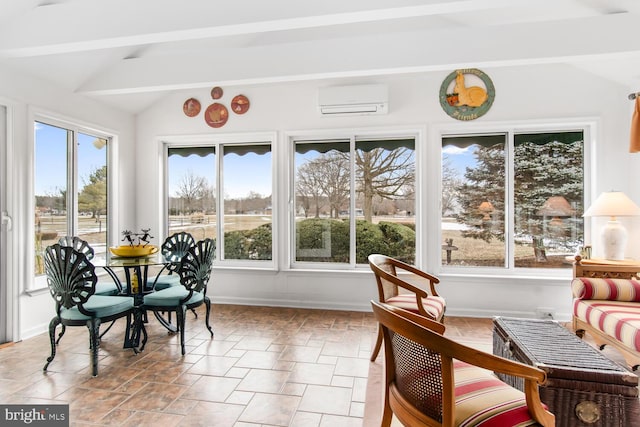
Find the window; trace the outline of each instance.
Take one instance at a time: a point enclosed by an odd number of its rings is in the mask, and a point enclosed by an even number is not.
[[[38,120],[35,124],[34,153],[34,259],[34,274],[41,277],[44,273],[43,252],[46,247],[57,242],[59,238],[68,235],[78,236],[89,243],[97,253],[105,252],[108,240],[108,157],[107,153],[109,138],[80,130],[71,126],[58,126]]]
[[[442,221],[443,251],[442,264],[464,267],[539,268],[571,268],[566,258],[576,253],[583,244],[584,145],[584,130],[575,131],[508,133],[444,136],[442,140]]]
[[[181,231],[188,231],[197,240],[207,237],[217,240],[217,260],[237,261],[242,260],[267,261],[273,260],[272,215],[272,160],[270,143],[217,143],[207,146],[169,147],[167,164],[168,188],[168,235]]]
[[[378,138],[351,136],[337,139],[294,139],[294,207],[293,211],[294,225],[293,263],[298,266],[320,265],[349,266],[367,263],[367,256],[372,253],[383,253],[413,263],[415,259],[415,138]]]

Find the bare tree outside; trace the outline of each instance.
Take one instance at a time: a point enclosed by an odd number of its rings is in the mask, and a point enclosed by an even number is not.
[[[313,205],[314,210],[314,217],[319,219],[321,209],[323,205],[323,192],[321,184],[324,179],[321,169],[314,160],[300,166],[297,173],[296,182],[296,193],[299,201],[304,210],[305,217],[309,217]]]
[[[397,148],[393,150],[387,150],[383,148],[375,148],[369,151],[356,150],[357,186],[357,191],[363,195],[363,208],[365,220],[371,222],[374,212],[373,205],[374,197],[391,200],[407,198],[406,190],[413,187],[413,183],[415,179],[415,169],[413,155],[413,150],[406,148]]]
[[[178,184],[177,195],[183,202],[183,207],[187,214],[202,210],[202,200],[205,195],[208,194],[210,189],[206,178],[201,176],[195,175],[190,169],[182,178]]]
[[[325,177],[320,184],[323,194],[327,197],[332,217],[338,218],[341,210],[343,210],[349,199],[349,181],[350,177],[348,157],[344,157],[343,153],[332,152],[323,154],[317,161],[316,164],[320,174]]]
[[[445,216],[452,214],[459,210],[459,204],[458,200],[459,194],[459,188],[463,182],[462,178],[452,166],[452,162],[447,155],[443,155],[442,170],[441,183],[442,181],[442,215]]]
[[[363,264],[367,262],[367,256],[373,253],[385,253],[410,262],[415,261],[415,221],[410,215],[415,212],[415,176],[414,139],[356,139],[354,152],[348,140],[319,142],[314,140],[310,146],[302,142],[296,149],[299,159],[296,168],[296,218],[305,217],[296,220],[296,246],[295,259],[300,262],[349,263]],[[351,199],[352,193],[355,198],[354,204]],[[355,246],[352,238],[355,233]],[[305,156],[310,151],[316,152]]]

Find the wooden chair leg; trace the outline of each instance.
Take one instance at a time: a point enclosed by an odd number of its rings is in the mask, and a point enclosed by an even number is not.
[[[381,347],[383,340],[383,335],[382,330],[378,324],[378,333],[376,342],[370,359],[372,362],[375,361],[381,348]]]

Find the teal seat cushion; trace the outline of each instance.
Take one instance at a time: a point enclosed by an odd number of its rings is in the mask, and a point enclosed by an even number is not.
[[[120,291],[118,287],[115,283],[111,282],[104,283],[99,281],[96,285],[94,295],[111,296],[116,295],[120,293]]]
[[[144,305],[156,307],[175,307],[179,305],[180,301],[188,295],[188,292],[184,286],[173,286],[159,291],[148,294],[144,296]],[[194,293],[190,299],[186,303],[186,305],[201,302],[204,298],[204,293]]]
[[[95,317],[106,317],[119,314],[127,311],[134,307],[134,301],[133,297],[115,296],[93,295],[89,299],[84,305],[85,309],[94,313],[95,313]],[[69,309],[62,309],[60,315],[63,320],[87,320],[92,318],[81,313],[76,306]]]
[[[179,275],[175,274],[170,275],[163,275],[157,278],[154,289],[157,291],[166,289],[170,287],[177,286],[181,285]],[[147,288],[152,288],[155,278],[154,280],[148,279],[147,282]]]

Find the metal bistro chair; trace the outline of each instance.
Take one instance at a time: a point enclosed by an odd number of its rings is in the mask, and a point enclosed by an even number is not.
[[[510,360],[463,345],[444,336],[445,325],[393,306],[371,301],[374,314],[380,324],[384,337],[384,399],[381,426],[386,427],[391,426],[393,414],[404,426],[461,427],[481,426],[485,427],[538,426],[555,426],[555,418],[541,402],[538,388],[546,379],[546,373],[538,368]],[[499,380],[493,372],[509,374],[524,380],[524,392],[517,389]]]
[[[76,236],[64,236],[59,239],[58,243],[62,246],[69,246],[82,253],[86,256],[87,260],[91,261],[95,255],[94,249],[90,246],[88,242]],[[123,291],[120,281],[115,277],[111,271],[108,271],[113,280],[110,282],[106,282],[98,280],[96,284],[94,295],[104,295],[106,296],[121,295]],[[115,324],[115,319],[105,330],[100,333],[99,338],[102,338],[111,328]],[[57,345],[66,331],[66,327],[63,323],[62,326],[61,331],[56,342]]]
[[[86,259],[90,261],[95,257],[95,252],[88,242],[76,236],[64,236],[59,239],[58,243],[62,246],[69,246],[82,253],[88,258]],[[107,283],[100,281],[96,284],[96,288],[95,295],[115,295],[122,294],[123,290],[120,281],[113,277],[113,281]]]
[[[178,270],[181,286],[174,286],[148,294],[144,296],[143,309],[158,312],[176,312],[176,328],[180,335],[181,353],[185,355],[185,315],[187,309],[193,309],[205,303],[206,309],[206,326],[213,338],[214,334],[209,322],[211,307],[210,300],[206,293],[215,254],[215,242],[208,238],[196,243],[183,257]]]
[[[437,322],[443,322],[446,306],[445,299],[439,296],[434,286],[440,282],[438,278],[415,267],[393,258],[378,254],[373,254],[368,257],[369,265],[376,278],[379,297],[380,302],[399,307],[418,314],[424,317]],[[382,344],[382,332],[379,326],[377,340],[370,360],[375,361]],[[427,281],[431,294],[415,285],[416,281],[408,282],[413,279]],[[398,273],[404,273],[401,277]]]
[[[169,287],[180,285],[180,276],[176,273],[179,267],[179,262],[182,258],[195,244],[195,240],[191,234],[187,232],[177,232],[166,238],[161,247],[161,253],[169,263],[168,263],[161,269],[153,280],[148,279],[146,285],[146,289],[152,289],[157,291],[165,289]],[[162,274],[166,271],[169,274]]]
[[[86,255],[72,247],[56,244],[46,248],[44,256],[45,271],[50,292],[56,303],[55,308],[56,315],[51,320],[49,326],[49,332],[51,347],[51,354],[42,370],[46,371],[56,354],[55,330],[59,324],[65,326],[86,326],[89,330],[92,376],[98,376],[98,350],[100,345],[99,328],[102,322],[111,321],[124,317],[128,320],[126,330],[129,331],[133,316],[136,322],[142,321],[131,297],[100,295],[95,295],[97,278],[93,264],[87,259]],[[146,337],[146,332],[142,324],[142,331]]]

